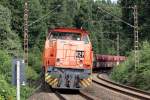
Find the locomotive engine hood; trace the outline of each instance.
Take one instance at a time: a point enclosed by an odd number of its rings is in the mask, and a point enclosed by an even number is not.
[[[85,49],[84,42],[82,41],[66,40],[57,40],[57,45],[56,49],[57,47],[56,62],[56,66],[61,66],[67,68],[65,67],[73,68],[71,67],[76,68],[83,68],[84,61],[85,51],[84,53]]]

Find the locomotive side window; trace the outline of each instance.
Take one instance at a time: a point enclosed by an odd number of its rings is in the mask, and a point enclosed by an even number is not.
[[[82,40],[83,40],[85,44],[88,44],[89,43],[89,39],[88,35],[84,35],[86,36],[83,36]]]

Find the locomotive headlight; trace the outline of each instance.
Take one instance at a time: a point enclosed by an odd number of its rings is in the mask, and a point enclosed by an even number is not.
[[[83,60],[80,60],[79,62],[79,66],[82,67],[83,67]]]
[[[83,62],[81,59],[80,61],[79,61],[81,65]]]
[[[83,64],[78,65],[81,67],[83,67]]]
[[[79,60],[79,66],[82,67],[83,67],[83,60]]]
[[[56,63],[59,67],[60,63],[60,59],[58,57],[56,60]]]
[[[56,61],[59,62],[60,62],[60,59],[58,57]]]

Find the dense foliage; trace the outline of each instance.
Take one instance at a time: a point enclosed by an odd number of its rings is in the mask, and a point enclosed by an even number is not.
[[[11,69],[12,69],[11,66],[12,66],[11,64],[12,60],[11,62],[12,58],[11,57],[6,51],[0,50],[0,100],[15,100],[16,96],[16,88],[10,84],[11,82],[11,74],[12,76]],[[21,91],[22,100],[26,100],[26,98],[30,95],[33,90],[33,87],[22,87],[22,93]],[[27,72],[27,79],[33,80],[37,79],[38,75],[37,74],[33,69],[29,68],[28,68],[26,72]]]
[[[122,64],[116,67],[111,74],[112,79],[121,83],[124,84],[135,87],[146,90],[149,90],[150,92],[150,66],[149,68],[150,64],[150,43],[146,42],[144,42],[142,46],[142,49],[140,51],[140,63],[138,67],[135,67],[134,64],[134,53],[131,53],[130,56],[129,56],[127,61],[126,61]]]
[[[1,98],[8,98],[6,99],[10,98],[14,98],[15,96],[15,91],[13,87],[9,84],[8,83],[10,82],[11,78],[11,66],[10,62],[11,62],[10,56],[5,52],[0,50],[0,99],[1,100]]]
[[[10,100],[14,100],[16,95],[15,92],[16,94],[15,88],[13,87],[5,81],[5,80],[2,76],[1,74],[0,77],[0,100],[7,100],[5,99]]]
[[[12,69],[11,67],[12,59],[17,56],[23,57],[22,56],[23,52],[22,48],[22,44],[20,40],[21,39],[19,35],[20,34],[16,34],[16,30],[12,30],[13,28],[13,24],[16,24],[13,19],[15,15],[14,16],[12,12],[9,8],[2,6],[4,5],[0,5],[0,100],[15,100],[16,96],[16,89],[15,87],[11,85],[11,79],[12,75],[11,70]],[[24,91],[21,94],[22,100],[26,100],[26,99],[31,93],[33,89],[28,87],[23,87],[22,91]],[[28,74],[27,79],[29,79],[30,77],[31,80],[36,78],[37,80],[37,74],[33,69],[29,68],[30,69],[27,69]],[[0,2],[5,3],[6,3],[7,5],[8,1],[2,2],[1,0]],[[15,21],[17,21],[16,19]],[[16,28],[18,28],[17,26]],[[19,11],[19,8],[18,9]],[[33,76],[35,77],[32,77]]]
[[[0,30],[0,41],[1,39],[0,45],[0,49],[6,50],[9,54],[16,56],[17,56],[18,52],[22,51],[20,50],[21,46],[20,40],[18,36],[15,32],[11,30],[11,21],[12,17],[11,12],[9,9],[4,7],[5,6],[0,5],[0,27],[1,25]]]
[[[122,19],[131,24],[134,25],[134,21],[133,10],[132,8],[127,8],[130,7],[135,7],[133,6],[137,5],[138,13],[138,19],[139,29],[138,27],[139,31],[139,38],[140,36],[139,40],[142,41],[146,40],[150,42],[149,40],[150,40],[149,28],[150,22],[150,6],[149,8],[150,1],[148,0],[119,0],[120,4],[122,8]],[[127,39],[128,45],[127,50],[131,49],[133,46],[133,41],[130,40],[133,39],[133,33],[134,29],[128,25],[123,23],[122,22],[123,31],[122,29],[123,33],[125,33],[127,34],[124,34],[124,38]]]

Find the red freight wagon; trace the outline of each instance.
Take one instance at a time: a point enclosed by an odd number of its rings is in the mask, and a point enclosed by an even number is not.
[[[95,56],[94,67],[92,68],[111,68],[115,66],[121,62],[125,61],[126,59],[126,57],[124,56],[120,56],[108,55],[104,55],[96,54]]]

